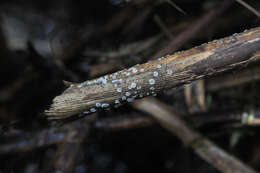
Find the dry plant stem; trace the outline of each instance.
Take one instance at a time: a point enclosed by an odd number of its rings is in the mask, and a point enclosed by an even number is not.
[[[148,116],[144,116],[137,114],[130,114],[132,115],[127,115],[119,116],[111,118],[106,118],[95,121],[93,127],[100,130],[109,131],[118,131],[126,129],[126,130],[128,129],[140,127],[146,127],[152,125],[156,123],[154,119],[152,117]]]
[[[26,133],[25,137],[15,137],[18,139],[9,143],[2,143],[0,146],[0,154],[3,154],[15,152],[23,152],[30,151],[37,148],[41,147],[45,147],[54,144],[64,143],[67,136],[71,134],[70,132],[75,132],[75,128],[73,123],[68,125],[65,129],[63,128],[59,130],[49,129],[34,133]],[[190,122],[195,128],[200,127],[206,124],[213,123],[224,123],[222,122],[229,123],[243,123],[247,125],[260,125],[260,109],[255,109],[251,113],[243,112],[220,112],[206,113],[194,115],[194,114],[183,116],[186,120]],[[110,131],[117,131],[130,129],[132,128],[145,127],[157,124],[155,119],[150,116],[145,116],[138,114],[130,114],[110,118],[106,118],[94,121],[92,127],[99,130]],[[87,122],[82,122],[80,126],[82,134],[84,135],[87,128],[84,126]],[[62,144],[59,146],[62,147]]]
[[[17,152],[24,152],[33,150],[41,147],[45,147],[56,144],[60,144],[59,147],[60,152],[57,155],[57,160],[62,160],[63,154],[61,154],[68,150],[62,150],[68,145],[75,145],[75,147],[69,147],[75,151],[69,151],[67,152],[76,152],[76,145],[79,146],[80,141],[84,139],[89,133],[89,125],[91,122],[96,120],[96,116],[92,116],[86,118],[81,121],[77,121],[72,123],[67,124],[59,128],[48,128],[40,131],[34,132],[22,132],[22,135],[6,136],[5,135],[4,139],[17,139],[7,143],[0,143],[0,154],[12,153]],[[56,165],[57,169],[60,166],[58,166],[61,161],[57,161]],[[71,153],[71,158],[74,153]],[[64,162],[67,159],[63,159]],[[67,161],[70,159],[68,157]]]
[[[153,56],[153,59],[173,52],[177,50],[186,43],[194,37],[199,33],[202,32],[203,28],[208,27],[208,26],[211,22],[215,21],[214,19],[219,16],[231,5],[233,1],[231,0],[227,0],[220,6],[216,9],[211,10],[208,12],[207,12],[202,16],[198,19],[190,26],[182,32],[176,37],[164,48],[158,52]]]
[[[205,112],[207,108],[206,109],[205,96],[205,91],[204,80],[202,79],[200,80],[198,80],[190,84],[184,85],[184,93],[186,104],[188,107],[190,113],[201,112]]]
[[[82,144],[84,140],[85,140],[89,133],[89,126],[87,122],[85,120],[85,124],[79,121],[73,123],[75,124],[73,125],[71,130],[67,133],[65,138],[64,139],[59,145],[59,146],[58,150],[56,154],[55,165],[54,164],[55,169],[54,173],[60,172],[65,173],[69,173],[73,172],[73,168],[74,168],[77,161],[80,156],[79,157],[80,152],[82,149]]]
[[[154,19],[157,24],[161,29],[162,31],[167,37],[168,38],[171,40],[175,37],[173,35],[170,31],[168,27],[167,29],[167,26],[166,26],[158,15],[156,15],[155,14]]]
[[[251,126],[260,124],[260,109],[254,109],[256,110],[252,110],[249,112],[237,111],[213,112],[209,112],[205,113],[195,114],[184,115],[183,118],[192,124],[196,128],[213,123],[240,123]],[[107,131],[116,131],[125,130],[133,128],[144,127],[150,126],[156,124],[156,120],[153,118],[149,116],[145,116],[140,114],[132,114],[130,115],[124,115],[111,118],[104,118],[96,121],[93,126],[97,129]]]
[[[109,59],[109,60],[114,59],[118,59],[123,57],[121,56],[127,56],[133,54],[137,54],[144,51],[146,49],[147,49],[156,43],[161,37],[161,35],[158,35],[153,37],[142,41],[137,41],[139,42],[132,43],[128,45],[125,45],[121,47],[116,51],[106,52],[94,51],[88,50],[84,52],[85,57],[86,56],[101,57],[105,57]]]
[[[260,27],[259,27],[226,38],[214,41],[186,51],[176,53],[172,55],[140,65],[135,66],[103,77],[78,84],[73,84],[60,95],[55,98],[49,110],[44,111],[48,119],[57,120],[68,118],[78,113],[85,112],[86,114],[95,112],[100,109],[105,109],[113,106],[117,106],[127,102],[131,102],[136,98],[141,98],[150,95],[154,95],[160,91],[182,85],[201,78],[217,74],[221,72],[226,71],[239,66],[245,66],[249,63],[257,60],[257,57],[253,55],[260,50]]]
[[[167,2],[173,7],[177,10],[185,15],[187,15],[187,13],[183,10],[176,4],[170,0],[166,0],[166,2]]]
[[[64,140],[65,135],[67,131],[51,129],[47,129],[49,130],[44,130],[40,132],[33,133],[28,134],[12,143],[2,144],[0,146],[0,152],[1,154],[5,153],[20,152],[24,152],[32,150],[39,147],[48,146],[54,144],[56,144]]]
[[[259,11],[258,11],[254,8],[242,0],[235,0],[242,5],[257,16],[259,18],[260,18],[260,14]]]
[[[63,141],[58,145],[58,149],[56,155],[54,167],[54,171],[55,173],[59,172],[66,173],[71,173],[75,167],[76,164],[80,156],[82,149],[82,145],[90,133],[90,128],[89,124],[97,118],[93,115],[92,117],[86,118],[81,121],[77,121],[69,124],[66,125],[68,126],[62,127],[68,129]]]
[[[180,138],[183,143],[193,148],[196,153],[206,161],[216,168],[221,172],[238,173],[256,173],[255,171],[236,158],[230,155],[215,145],[215,144],[187,126],[185,122],[170,109],[166,105],[161,103],[155,99],[151,98],[145,98],[147,99],[140,100],[134,103],[134,107],[138,109],[146,112],[150,114],[164,127]]]
[[[128,6],[122,10],[117,14],[112,17],[104,26],[101,30],[103,32],[108,33],[113,31],[124,24],[127,19],[132,18],[135,11],[134,10],[132,6]]]
[[[137,12],[136,16],[132,17],[134,18],[128,22],[127,25],[126,24],[122,32],[122,33],[126,33],[124,34],[130,33],[135,35],[136,33],[131,32],[137,28],[141,28],[142,25],[144,25],[144,22],[148,17],[152,10],[152,7],[148,7],[150,8],[146,8],[139,13]]]

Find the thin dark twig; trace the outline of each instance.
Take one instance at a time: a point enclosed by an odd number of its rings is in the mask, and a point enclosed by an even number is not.
[[[194,37],[206,27],[212,22],[215,21],[214,19],[220,16],[226,9],[230,7],[233,1],[227,0],[222,5],[215,9],[205,13],[205,14],[197,19],[193,24],[183,31],[171,41],[170,42],[166,47],[156,53],[153,57],[153,58],[157,58],[171,53],[177,50],[182,46],[189,41]]]
[[[230,111],[210,112],[197,114],[193,114],[185,115],[183,117],[186,121],[190,122],[194,127],[201,127],[201,126],[210,124],[215,123],[240,123],[243,125],[259,125],[260,117],[260,112],[257,108],[256,110],[250,110],[249,112],[243,111]],[[107,131],[117,131],[131,129],[131,128],[146,127],[156,124],[157,124],[155,119],[149,116],[146,116],[139,113],[140,114],[135,114],[118,116],[114,117],[106,118],[101,119],[94,122],[94,127],[97,129]]]
[[[259,18],[260,18],[260,14],[259,11],[258,11],[254,8],[242,0],[235,0],[242,5],[254,14]]]
[[[89,123],[85,121],[82,122],[78,121],[79,122],[74,122],[74,125],[70,126],[70,130],[66,133],[66,135],[64,139],[59,145],[58,150],[56,154],[55,165],[54,164],[55,171],[53,172],[59,172],[68,173],[72,172],[79,158],[80,152],[81,151],[83,146],[82,145],[84,141],[88,136],[90,131],[89,130]]]
[[[227,153],[223,150],[217,146],[211,141],[207,139],[197,132],[188,127],[184,121],[178,116],[166,105],[161,103],[155,99],[151,98],[147,98],[142,100],[137,101],[133,106],[138,109],[146,112],[150,114],[164,127],[170,131],[178,137],[182,142],[188,146],[192,147],[195,152],[206,161],[219,170],[219,171],[223,172],[246,173],[244,172],[251,173],[255,173],[257,172],[236,158]]]

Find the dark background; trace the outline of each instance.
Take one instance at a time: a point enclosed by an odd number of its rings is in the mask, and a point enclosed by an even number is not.
[[[76,0],[44,0],[39,1],[19,0],[4,1],[0,2],[1,27],[0,34],[0,125],[1,129],[0,144],[0,173],[33,172],[113,172],[117,173],[138,172],[219,172],[197,156],[188,146],[184,146],[177,138],[157,124],[144,127],[137,127],[113,131],[95,128],[95,122],[90,123],[85,119],[54,128],[66,136],[75,130],[74,141],[66,140],[50,143],[45,141],[50,138],[55,141],[58,136],[51,138],[52,131],[41,138],[40,133],[51,128],[51,123],[47,121],[42,113],[51,103],[52,99],[66,88],[62,81],[80,82],[125,68],[136,64],[145,62],[162,50],[173,40],[184,31],[191,31],[194,25],[204,21],[206,16],[216,10],[216,15],[211,16],[209,21],[205,24],[186,41],[178,43],[177,50],[184,50],[201,44],[255,27],[259,26],[260,22],[259,18],[236,1],[225,6],[223,0],[173,0],[183,11],[174,8],[167,0],[132,0],[128,1],[120,0],[102,0],[96,1]],[[224,149],[259,171],[260,156],[259,127],[240,126],[234,123],[214,123],[197,128],[200,132],[211,139]],[[260,81],[253,81],[242,85],[206,93],[208,112],[232,110],[243,110],[253,107],[257,109],[260,105]],[[184,99],[183,91],[180,87],[177,91],[161,93],[157,98],[173,107],[182,116],[190,113]],[[129,104],[120,108],[94,114],[99,119],[120,116],[130,116],[134,114],[149,116],[135,110]],[[138,51],[136,47],[130,50],[125,48],[132,44],[145,45],[141,41],[146,41],[161,34],[157,41]],[[260,0],[250,0],[246,2],[259,11],[260,7]],[[156,15],[172,35],[172,39],[167,35],[156,19]],[[160,56],[173,53],[173,49],[166,52]],[[111,57],[106,54],[111,52],[118,53]],[[236,141],[231,145],[232,139]],[[124,53],[118,54],[123,49]]]

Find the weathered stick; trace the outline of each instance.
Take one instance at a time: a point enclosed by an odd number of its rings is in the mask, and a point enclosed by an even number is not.
[[[54,172],[71,173],[80,157],[81,156],[79,156],[82,150],[82,144],[87,137],[88,137],[90,132],[89,127],[89,123],[87,122],[84,123],[77,121],[78,124],[74,124],[74,125],[71,130],[66,135],[64,140],[59,144],[58,149],[56,154],[55,165],[54,164],[55,171],[52,172]]]
[[[167,44],[168,45],[159,51],[153,56],[154,58],[162,56],[170,52],[171,53],[177,50],[186,43],[191,40],[198,34],[203,30],[207,28],[210,24],[211,23],[216,20],[216,18],[220,16],[232,5],[233,1],[231,0],[226,0],[219,6],[217,8],[209,10],[204,14],[200,17],[186,29],[179,34]]]
[[[186,51],[176,53],[170,56],[164,57],[141,65],[137,65],[133,67],[96,79],[77,84],[70,84],[70,87],[54,99],[50,109],[45,111],[48,119],[59,120],[69,118],[79,113],[84,112],[87,114],[95,112],[100,109],[104,109],[120,105],[126,102],[131,102],[136,98],[141,98],[145,96],[154,95],[162,90],[175,87],[204,77],[213,75],[233,68],[239,66],[245,65],[260,58],[253,55],[260,50],[260,27],[257,27],[248,31],[205,44]]]
[[[32,132],[26,133],[21,137],[16,136],[17,140],[12,141],[7,143],[0,144],[0,154],[5,154],[9,153],[22,152],[30,151],[34,149],[60,143],[64,143],[66,138],[72,136],[70,133],[73,132],[74,134],[81,135],[74,131],[79,129],[82,134],[86,135],[88,128],[88,122],[85,118],[79,125],[71,123],[58,129],[52,129],[52,128],[37,132]],[[252,125],[260,125],[260,109],[256,109],[249,112],[233,112],[211,113],[207,113],[195,115],[191,115],[183,116],[183,118],[191,123],[195,128],[212,123],[226,122],[237,123],[241,122],[243,124],[251,126]],[[127,130],[133,128],[150,126],[157,123],[156,119],[155,119],[150,116],[143,116],[140,114],[131,114],[131,116],[127,116],[125,115],[107,118],[99,119],[91,123],[94,128],[99,130],[110,131],[114,131]]]
[[[260,124],[260,109],[254,109],[249,112],[239,111],[235,111],[215,112],[211,112],[196,114],[183,115],[184,120],[186,120],[195,127],[197,128],[206,125],[214,123],[240,123],[244,125],[252,126]],[[153,125],[157,123],[155,119],[150,116],[145,116],[141,114],[132,114],[127,116],[125,115],[113,117],[109,117],[101,119],[99,119],[95,122],[94,123],[94,128],[107,131],[117,131],[140,127],[147,127]]]
[[[2,154],[6,153],[23,152],[29,151],[39,147],[42,147],[51,145],[59,143],[63,141],[66,136],[66,134],[68,131],[68,129],[56,130],[58,129],[49,129],[39,132],[32,133],[25,135],[19,139],[15,140],[15,142],[9,143],[2,143],[0,147],[0,153]]]
[[[152,98],[145,98],[147,99],[140,100],[134,103],[134,107],[138,109],[146,112],[152,115],[156,119],[157,119],[160,124],[167,129],[177,136],[183,143],[193,148],[196,153],[202,158],[216,168],[221,172],[236,173],[257,173],[253,169],[234,157],[230,155],[210,141],[197,132],[188,127],[184,121],[178,116],[166,105]]]

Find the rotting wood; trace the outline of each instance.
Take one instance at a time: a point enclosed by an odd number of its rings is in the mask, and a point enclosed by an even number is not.
[[[246,66],[248,63],[256,61],[259,57],[253,55],[260,50],[260,27],[258,27],[253,29],[218,40],[197,47],[160,58],[157,60],[150,61],[144,64],[135,66],[115,73],[81,83],[77,83],[73,84],[60,95],[54,98],[53,103],[49,109],[45,111],[47,118],[53,120],[60,120],[77,116],[83,116],[80,113],[88,114],[93,113],[101,109],[108,109],[112,107],[117,107],[127,102],[132,102],[134,99],[152,95],[156,95],[160,91],[182,85],[204,77],[214,75],[221,72],[229,70],[238,66]]]

